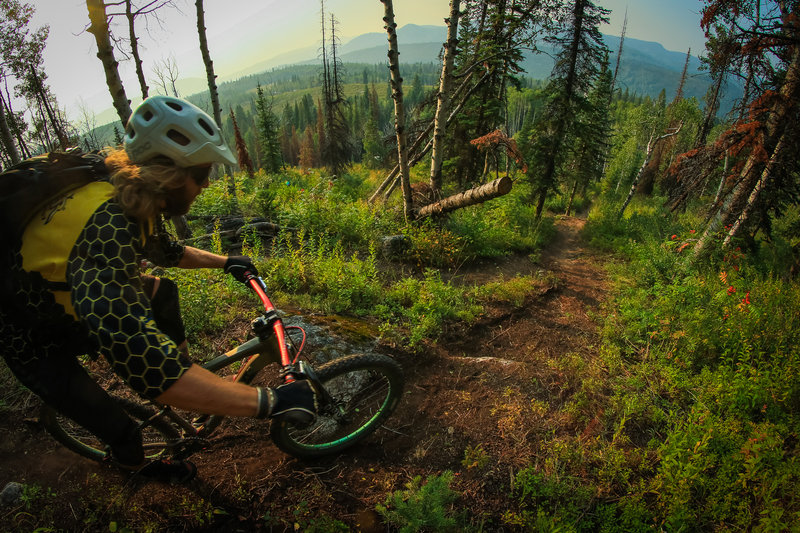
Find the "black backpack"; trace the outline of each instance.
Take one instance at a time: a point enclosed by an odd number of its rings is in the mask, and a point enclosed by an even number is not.
[[[34,215],[49,201],[63,193],[101,179],[108,179],[103,157],[96,153],[82,153],[78,149],[66,152],[54,152],[34,157],[7,169],[0,176],[0,232],[3,246],[15,244]]]
[[[25,228],[35,214],[49,202],[61,194],[95,181],[106,179],[108,175],[102,155],[94,153],[83,153],[77,149],[66,152],[53,152],[31,158],[0,173],[0,298],[4,309],[11,305],[9,294],[13,293],[15,282],[12,272],[15,251],[19,249],[21,238]]]

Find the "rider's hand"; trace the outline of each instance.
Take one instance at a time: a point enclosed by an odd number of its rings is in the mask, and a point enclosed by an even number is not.
[[[258,277],[258,272],[251,259],[245,256],[229,256],[226,261],[224,267],[224,272],[231,274],[238,282],[247,283],[247,279],[245,277],[245,272],[249,272]]]
[[[318,412],[318,391],[310,380],[299,380],[273,388],[259,389],[260,403],[258,417],[262,418],[267,417],[280,419],[299,426],[307,425],[313,422]]]

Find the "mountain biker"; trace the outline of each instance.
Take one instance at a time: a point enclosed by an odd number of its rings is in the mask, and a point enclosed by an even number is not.
[[[311,422],[317,410],[317,392],[308,381],[298,381],[275,388],[256,388],[222,379],[189,360],[174,281],[141,276],[140,265],[144,258],[162,267],[197,268],[221,268],[243,283],[247,271],[258,274],[249,257],[219,255],[173,242],[163,228],[163,216],[185,215],[196,198],[208,184],[213,163],[236,163],[212,118],[189,102],[173,97],[156,96],[146,99],[132,114],[125,129],[124,148],[107,149],[102,160],[107,177],[61,195],[28,222],[10,268],[15,293],[0,306],[0,344],[3,356],[15,376],[45,402],[91,431],[110,447],[110,461],[123,468],[158,480],[189,481],[197,470],[189,461],[145,461],[138,426],[83,369],[76,356],[100,352],[124,381],[138,393],[157,402],[200,413],[236,416],[287,417],[300,422]]]

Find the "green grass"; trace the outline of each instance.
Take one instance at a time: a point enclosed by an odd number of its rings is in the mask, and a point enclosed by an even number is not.
[[[570,439],[549,441],[543,466],[534,466],[516,476],[517,496],[523,510],[507,519],[541,531],[559,524],[569,530],[643,530],[655,525],[666,530],[740,530],[773,531],[791,530],[800,520],[800,451],[797,438],[800,433],[800,355],[797,348],[800,337],[800,284],[777,277],[782,270],[766,267],[763,248],[747,252],[733,250],[697,264],[688,253],[697,238],[697,222],[690,214],[674,219],[664,216],[656,200],[634,203],[621,221],[612,206],[595,209],[587,226],[588,237],[598,248],[616,253],[622,260],[610,267],[615,291],[603,318],[601,358],[602,387],[597,387],[597,367],[561,365],[577,388],[563,412],[580,417],[589,398],[592,412],[602,412],[600,437],[589,445]],[[560,464],[559,470],[548,469],[547,464]]]
[[[438,268],[456,268],[473,261],[495,258],[512,253],[535,253],[554,235],[553,219],[545,217],[536,226],[529,223],[533,211],[525,202],[523,189],[487,203],[461,210],[443,221],[428,220],[406,224],[396,196],[387,204],[368,205],[364,198],[373,190],[382,174],[357,165],[349,172],[334,178],[315,170],[307,174],[293,168],[276,175],[258,174],[252,179],[237,175],[237,206],[246,216],[269,218],[285,229],[268,247],[253,237],[246,237],[243,252],[257,258],[256,264],[276,298],[310,310],[370,317],[379,323],[381,335],[412,350],[427,341],[435,341],[450,321],[472,322],[482,311],[482,302],[501,297],[517,300],[522,292],[502,281],[496,294],[469,287],[454,286],[440,277]],[[221,274],[196,271],[188,274],[170,271],[191,291],[186,299],[187,329],[196,338],[200,332],[212,335],[241,309],[242,292],[224,280]],[[224,179],[217,179],[194,204],[191,214],[208,216],[233,213],[233,205]],[[410,246],[390,269],[379,252],[383,236],[405,235]],[[224,249],[224,239],[212,236],[206,245],[215,251]],[[531,280],[516,283],[531,285]]]

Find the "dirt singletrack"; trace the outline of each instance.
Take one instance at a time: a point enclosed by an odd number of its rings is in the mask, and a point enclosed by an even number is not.
[[[487,531],[514,531],[501,517],[516,504],[511,496],[514,473],[537,461],[543,434],[558,432],[577,434],[591,430],[591,423],[582,427],[564,418],[559,409],[572,392],[558,361],[568,359],[595,360],[600,340],[592,315],[600,310],[608,285],[600,261],[585,248],[579,235],[585,220],[567,217],[557,220],[555,239],[535,262],[528,256],[512,257],[457,274],[459,283],[480,283],[522,275],[538,275],[537,289],[519,305],[493,303],[474,325],[450,328],[445,337],[421,354],[410,354],[386,345],[378,349],[399,359],[407,374],[403,401],[394,416],[369,442],[342,456],[306,463],[281,454],[269,440],[267,423],[248,419],[230,420],[205,451],[192,457],[200,470],[197,479],[183,487],[129,479],[112,468],[76,456],[53,441],[36,422],[35,398],[31,397],[28,411],[9,410],[0,422],[0,488],[10,480],[44,489],[30,510],[23,503],[0,508],[0,531],[32,530],[45,525],[71,531],[108,531],[110,527],[165,531],[335,531],[339,521],[354,531],[391,531],[374,508],[392,491],[400,489],[415,476],[427,477],[450,469],[455,475],[452,488],[460,495],[455,507],[465,511]]]

